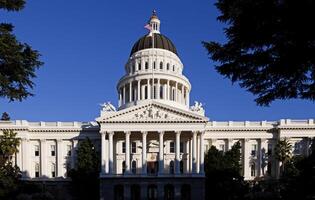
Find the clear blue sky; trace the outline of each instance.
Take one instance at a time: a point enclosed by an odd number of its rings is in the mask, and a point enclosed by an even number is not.
[[[78,0],[61,0],[47,1],[29,0],[22,12],[14,13],[0,12],[0,22],[11,22],[16,26],[15,33],[20,41],[29,43],[35,49],[39,50],[42,55],[41,59],[46,63],[37,73],[38,77],[34,80],[36,84],[34,91],[35,95],[22,102],[9,102],[5,99],[0,99],[0,113],[6,111],[10,114],[12,119],[25,119],[31,121],[93,121],[99,114],[99,103],[110,101],[117,105],[116,83],[124,73],[123,69],[133,44],[138,38],[147,32],[143,27],[151,14],[152,9],[156,9],[161,22],[161,32],[167,36],[175,43],[180,57],[184,65],[184,73],[189,79],[192,85],[191,102],[197,100],[204,103],[207,116],[213,120],[277,120],[283,118],[291,118],[300,119],[315,118],[315,106],[313,102],[297,100],[283,101],[276,101],[269,107],[257,107],[254,101],[254,96],[220,76],[214,69],[214,63],[208,59],[207,53],[201,44],[202,40],[224,41],[223,25],[216,21],[218,13],[211,0],[188,1],[176,0],[168,1],[164,0],[110,1],[92,0],[88,1]]]

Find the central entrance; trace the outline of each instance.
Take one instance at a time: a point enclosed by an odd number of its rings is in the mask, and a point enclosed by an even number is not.
[[[147,163],[147,174],[150,175],[157,175],[158,171],[158,161],[150,161],[148,162]]]

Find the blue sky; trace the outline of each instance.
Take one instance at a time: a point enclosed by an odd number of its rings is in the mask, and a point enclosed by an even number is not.
[[[254,96],[242,89],[237,85],[232,85],[230,81],[219,75],[214,69],[214,64],[208,57],[206,51],[201,45],[201,41],[224,41],[223,26],[216,19],[218,12],[213,4],[213,0],[186,1],[178,0],[167,1],[163,0],[111,1],[92,0],[88,1],[78,0],[61,0],[47,1],[29,0],[22,12],[15,13],[0,11],[0,22],[12,22],[15,26],[15,33],[20,41],[26,42],[42,53],[41,60],[46,63],[41,69],[37,71],[36,86],[33,91],[36,95],[22,102],[9,102],[5,99],[0,99],[0,113],[6,111],[10,114],[12,119],[25,119],[31,121],[93,121],[99,114],[99,103],[110,101],[117,105],[116,83],[124,73],[123,69],[129,55],[133,43],[147,32],[143,27],[151,14],[152,9],[156,9],[161,22],[161,32],[167,36],[175,43],[180,57],[184,65],[184,73],[189,79],[192,85],[191,102],[197,100],[204,103],[207,116],[213,120],[277,120],[283,118],[306,119],[315,117],[315,106],[313,102],[300,100],[278,101],[272,103],[270,107],[258,107],[254,101]]]

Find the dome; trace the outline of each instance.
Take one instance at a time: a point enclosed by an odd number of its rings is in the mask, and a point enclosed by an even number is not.
[[[170,51],[176,54],[177,56],[177,51],[174,45],[171,41],[170,39],[163,35],[158,33],[153,33],[154,35],[154,48],[163,49]],[[145,49],[152,48],[152,36],[151,36],[148,34],[139,39],[133,46],[131,51],[130,56],[136,52]]]

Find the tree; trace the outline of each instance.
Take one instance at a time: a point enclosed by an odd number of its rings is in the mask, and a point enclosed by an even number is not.
[[[18,167],[12,163],[12,156],[18,151],[18,147],[20,142],[18,138],[16,138],[16,133],[11,130],[4,130],[2,135],[0,137],[0,199],[9,199],[14,196],[14,194],[16,191],[18,187],[18,183],[20,175],[20,171]]]
[[[290,161],[292,157],[292,151],[291,153],[292,147],[292,146],[286,138],[278,140],[278,141],[275,147],[275,157],[280,163],[281,161],[281,173],[285,173],[285,166],[286,164],[290,164]]]
[[[21,101],[29,96],[34,96],[30,91],[34,86],[32,79],[36,77],[35,72],[43,63],[39,59],[40,55],[38,51],[32,49],[30,45],[18,41],[15,36],[12,32],[14,27],[12,24],[4,23],[0,23],[0,97],[7,98],[11,101],[17,100]],[[0,8],[9,11],[19,11],[24,8],[25,0],[0,0]]]
[[[221,13],[217,19],[227,25],[224,30],[227,40],[224,44],[213,41],[202,43],[208,52],[211,59],[217,62],[216,69],[220,74],[230,79],[233,83],[237,82],[241,86],[256,96],[255,102],[259,105],[268,105],[276,99],[290,99],[297,98],[315,101],[315,29],[309,24],[314,24],[315,20],[315,2],[311,0],[292,1],[288,0],[274,0],[270,1],[262,0],[240,0],[236,1],[230,0],[218,0],[215,5]]]
[[[221,151],[219,151],[213,146],[209,149],[205,157],[206,186],[206,196],[210,199],[244,199],[245,195],[248,191],[248,187],[240,173],[241,169],[240,161],[241,155],[240,151],[241,147],[239,142],[235,143],[232,148],[232,149],[224,153]]]
[[[4,112],[2,115],[1,120],[4,121],[10,121],[10,115],[9,117],[8,113]]]
[[[87,138],[81,142],[78,148],[77,153],[77,157],[76,168],[71,170],[69,173],[69,175],[72,179],[73,186],[75,190],[75,194],[78,199],[86,200],[84,199],[99,199],[99,175],[100,169],[99,160],[99,156],[95,148],[90,139]]]

